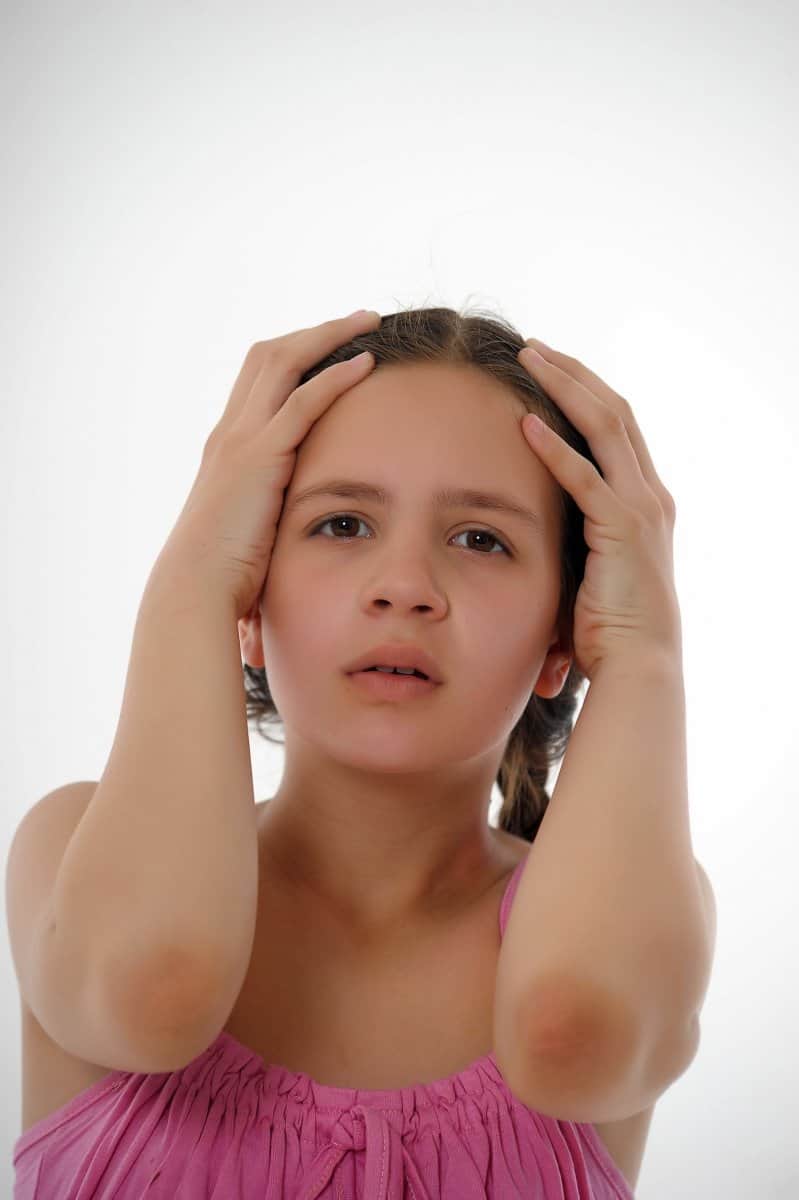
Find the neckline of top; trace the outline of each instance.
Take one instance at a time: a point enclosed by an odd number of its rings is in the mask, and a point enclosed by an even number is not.
[[[274,1082],[280,1092],[289,1091],[299,1098],[311,1091],[319,1104],[329,1107],[350,1108],[356,1097],[368,1103],[378,1102],[384,1107],[399,1107],[421,1092],[449,1090],[458,1082],[474,1081],[476,1073],[487,1070],[494,1080],[508,1089],[499,1069],[493,1051],[481,1056],[454,1073],[425,1083],[418,1083],[396,1088],[380,1088],[344,1087],[323,1083],[305,1072],[292,1070],[283,1064],[268,1062],[254,1050],[223,1029],[214,1041],[199,1058],[209,1056],[220,1048],[235,1052],[242,1060],[249,1059],[255,1062],[262,1077]],[[504,931],[520,876],[527,859],[526,854],[511,873],[505,887],[500,905],[499,925],[501,937]]]

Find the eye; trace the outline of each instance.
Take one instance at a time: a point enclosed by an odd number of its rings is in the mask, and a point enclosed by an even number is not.
[[[478,528],[463,531],[454,537],[462,537],[471,534],[475,534],[480,537],[489,539],[499,547],[500,547],[502,552],[510,557],[510,552],[506,545],[495,535],[491,531]]]
[[[462,537],[472,534],[488,539],[500,548],[500,552],[512,558],[511,553],[507,546],[494,534],[490,530],[478,528],[472,528],[453,536]],[[353,522],[367,525],[364,520],[352,514],[343,513],[334,515],[315,526],[308,536],[315,536],[325,527],[334,523]],[[333,540],[351,541],[357,539],[357,535],[350,534],[342,537],[334,537]],[[481,550],[477,552],[486,557],[491,556],[495,551],[487,553]]]
[[[309,536],[316,536],[325,526],[333,524],[335,522],[354,522],[362,524],[366,524],[362,519],[349,514],[336,514],[322,522],[313,528]],[[337,538],[333,540],[352,540],[353,534],[342,538]]]

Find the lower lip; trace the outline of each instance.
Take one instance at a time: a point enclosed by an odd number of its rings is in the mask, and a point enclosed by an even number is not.
[[[415,676],[396,675],[374,671],[360,671],[349,675],[354,684],[367,694],[377,698],[399,700],[422,697],[435,690],[438,684],[429,679],[422,679]]]

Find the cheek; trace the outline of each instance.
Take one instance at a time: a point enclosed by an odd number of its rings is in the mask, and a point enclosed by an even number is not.
[[[497,704],[511,714],[511,725],[515,724],[524,711],[544,663],[550,643],[554,616],[531,607],[529,600],[517,611],[503,610],[503,619],[494,621],[483,633],[480,639],[480,654],[469,655],[475,665],[474,682],[479,692],[485,697],[494,696]]]
[[[480,719],[476,722],[472,721],[470,728],[475,733],[475,725],[479,726],[479,738],[487,746],[494,746],[507,739],[527,709],[534,689],[543,656],[530,653],[528,646],[527,654],[495,660],[492,669],[483,668],[481,675],[471,679],[466,689],[462,692],[465,714],[462,724],[467,727],[469,714]]]
[[[532,622],[528,604],[523,617],[513,612],[503,611],[503,620],[494,619],[479,626],[464,621],[452,637],[451,644],[461,648],[460,653],[453,657],[449,678],[458,695],[453,695],[453,705],[468,714],[478,714],[483,736],[487,736],[491,744],[498,738],[508,734],[524,711],[544,660],[548,643],[543,627]]]
[[[303,687],[314,681],[318,684],[322,678],[357,655],[363,647],[352,646],[352,593],[344,587],[323,589],[303,578],[301,570],[281,570],[281,562],[275,561],[276,570],[264,594],[263,617],[264,654],[268,665],[271,660],[275,671],[286,677],[289,687],[302,682]]]

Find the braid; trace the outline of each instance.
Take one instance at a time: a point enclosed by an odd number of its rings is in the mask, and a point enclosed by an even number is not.
[[[525,711],[510,735],[497,778],[497,784],[504,799],[499,816],[498,828],[533,842],[550,801],[547,783],[551,767],[563,757],[572,729],[578,702],[578,693],[585,677],[572,665],[560,694],[553,698],[543,698],[533,693]]]

